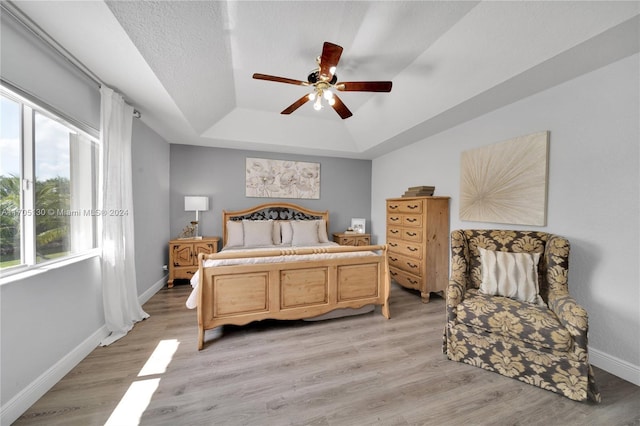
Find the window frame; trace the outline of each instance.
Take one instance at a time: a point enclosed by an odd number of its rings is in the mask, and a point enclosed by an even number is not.
[[[88,130],[80,127],[57,110],[41,102],[31,100],[29,96],[23,95],[20,90],[2,81],[0,85],[0,95],[19,104],[20,114],[20,128],[19,132],[20,146],[20,212],[34,212],[36,205],[36,172],[35,168],[36,154],[36,138],[35,119],[36,113],[56,122],[68,129],[70,134],[75,133],[90,141],[95,147],[96,151],[95,162],[92,175],[93,197],[92,210],[98,208],[98,201],[100,168],[101,140],[98,132],[93,129]],[[38,262],[36,250],[36,214],[20,214],[20,264],[0,269],[0,284],[4,284],[8,276],[12,278],[18,274],[36,272],[40,269],[46,270],[91,257],[99,255],[99,244],[98,239],[99,223],[97,217],[93,217],[92,226],[92,247],[80,250],[55,258]]]

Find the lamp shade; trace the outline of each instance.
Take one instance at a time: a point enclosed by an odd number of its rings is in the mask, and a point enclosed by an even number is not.
[[[185,211],[207,211],[209,207],[209,198],[205,196],[185,196],[184,202],[185,206]]]

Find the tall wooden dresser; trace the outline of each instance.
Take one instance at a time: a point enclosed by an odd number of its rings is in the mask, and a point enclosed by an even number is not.
[[[404,287],[420,291],[423,303],[429,303],[430,292],[444,292],[448,284],[449,266],[449,197],[432,196],[408,197],[387,199],[387,233],[388,255],[391,278],[396,282]]]

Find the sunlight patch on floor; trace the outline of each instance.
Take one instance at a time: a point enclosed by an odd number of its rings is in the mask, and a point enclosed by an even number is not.
[[[107,426],[138,425],[142,415],[148,406],[154,393],[158,387],[160,382],[160,378],[155,378],[133,382],[105,424]]]
[[[161,377],[134,381],[118,404],[105,424],[107,426],[138,425],[143,414],[149,405],[153,395],[159,386]],[[138,374],[138,377],[142,377],[162,374],[166,372],[168,366],[177,350],[179,345],[179,341],[174,339],[160,341],[154,351]]]
[[[175,338],[170,340],[164,340],[160,341],[156,348],[139,373],[138,377],[147,376],[157,374],[161,374],[165,372],[167,367],[171,361],[173,356],[177,350],[179,343]]]

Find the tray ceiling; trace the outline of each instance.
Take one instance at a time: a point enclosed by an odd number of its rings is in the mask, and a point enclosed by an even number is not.
[[[424,138],[629,55],[638,52],[639,2],[582,2],[348,1],[326,2],[290,1],[85,1],[16,1],[12,2],[98,76],[106,84],[119,91],[142,113],[142,120],[170,143],[370,159]],[[306,87],[254,80],[253,72],[305,80],[326,40],[345,48],[336,72],[342,81],[393,80],[392,93],[341,93],[341,98],[355,115],[343,121],[330,107],[316,112],[309,102],[289,116],[278,113],[310,90]]]

